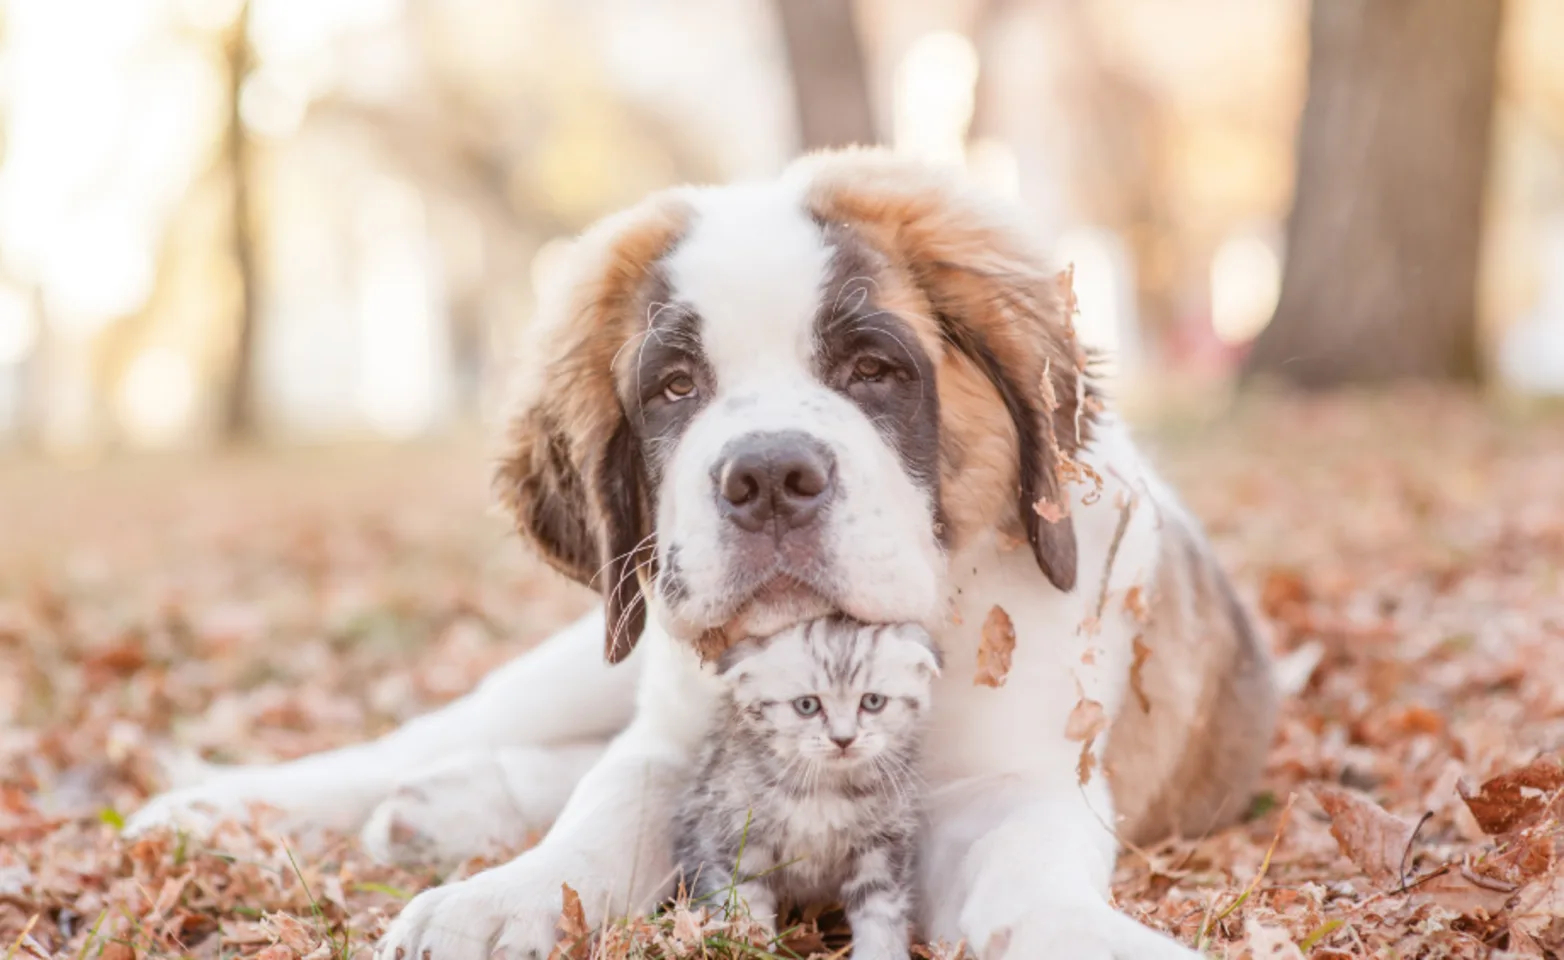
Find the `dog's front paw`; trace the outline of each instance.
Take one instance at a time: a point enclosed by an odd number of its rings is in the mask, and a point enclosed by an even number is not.
[[[159,828],[168,828],[184,831],[200,836],[209,836],[219,822],[232,819],[241,819],[247,814],[248,800],[246,792],[218,779],[210,783],[168,791],[152,798],[127,819],[124,831],[128,836],[137,836]]]
[[[535,853],[463,881],[422,893],[410,901],[383,936],[376,950],[376,960],[486,960],[492,956],[509,960],[546,960],[556,943],[563,896],[561,880],[567,876],[553,862]],[[604,902],[603,892],[583,883],[583,904]]]

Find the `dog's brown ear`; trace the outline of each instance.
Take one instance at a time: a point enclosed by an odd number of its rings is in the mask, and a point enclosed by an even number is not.
[[[882,251],[918,288],[945,344],[956,352],[961,362],[941,365],[942,395],[957,393],[953,379],[979,373],[994,393],[981,411],[944,404],[941,442],[960,445],[957,429],[992,432],[998,415],[1014,427],[1014,507],[1041,571],[1062,591],[1072,590],[1077,580],[1077,549],[1064,474],[1073,464],[1072,455],[1089,437],[1092,415],[1084,358],[1074,338],[1068,287],[1013,225],[1007,213],[944,174],[879,152],[851,152],[807,158],[798,169],[810,181],[812,209],[822,220],[845,223]]]
[[[663,194],[598,226],[578,240],[559,288],[541,305],[510,418],[506,442],[495,475],[496,492],[521,534],[552,567],[574,580],[600,590],[606,605],[605,657],[614,664],[627,657],[638,641],[647,620],[641,578],[655,563],[655,540],[640,448],[625,415],[616,386],[614,363],[621,347],[645,325],[641,300],[657,260],[672,247],[683,228],[685,207],[673,197]]]
[[[523,410],[512,423],[508,453],[497,469],[496,486],[501,500],[512,514],[519,531],[551,566],[572,579],[599,590],[604,596],[606,620],[605,657],[615,664],[630,653],[645,626],[645,604],[641,592],[640,570],[651,565],[655,548],[649,534],[639,451],[623,417],[604,443],[579,443],[585,450],[575,450],[572,436],[545,405]]]

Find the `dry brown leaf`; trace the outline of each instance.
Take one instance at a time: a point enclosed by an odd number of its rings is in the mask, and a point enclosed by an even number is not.
[[[1509,771],[1489,779],[1475,790],[1464,782],[1457,784],[1457,791],[1484,832],[1496,836],[1510,833],[1531,825],[1548,816],[1559,817],[1564,810],[1564,765],[1556,754],[1542,757],[1523,767]]]
[[[1303,960],[1304,955],[1285,929],[1260,922],[1253,917],[1245,917],[1243,943],[1248,947],[1249,956],[1256,960]]]
[[[1432,903],[1455,914],[1470,918],[1499,916],[1513,895],[1515,887],[1506,885],[1492,884],[1464,871],[1457,865],[1451,865],[1430,877],[1420,878],[1411,889],[1414,898],[1422,902]]]
[[[997,688],[1003,686],[1010,670],[1016,641],[1016,635],[1013,623],[1007,612],[995,604],[983,623],[974,684]]]
[[[1564,951],[1564,872],[1556,872],[1523,889],[1516,897],[1512,917],[1511,928],[1532,940],[1550,956],[1557,957]]]
[[[1108,722],[1104,707],[1100,702],[1083,696],[1079,699],[1068,717],[1066,731],[1067,739],[1076,742],[1090,741],[1105,730]]]
[[[703,917],[691,910],[686,903],[682,902],[675,905],[672,928],[672,937],[681,945],[696,945],[703,939]]]
[[[1124,600],[1124,609],[1136,622],[1143,624],[1149,622],[1150,616],[1143,589],[1140,584],[1131,586],[1126,593]]]
[[[550,960],[563,960],[577,956],[580,949],[585,947],[590,931],[585,917],[584,910],[579,894],[567,884],[562,884],[562,911],[556,927],[557,937],[556,945],[550,956]]]
[[[136,960],[136,950],[127,943],[119,941],[112,941],[103,945],[102,950],[97,955],[100,960]],[[291,958],[275,958],[275,960],[291,960]]]
[[[1151,708],[1150,700],[1144,689],[1143,682],[1143,672],[1144,666],[1151,653],[1150,648],[1144,643],[1143,635],[1138,634],[1132,639],[1133,658],[1130,670],[1129,685],[1143,713],[1149,713]]]
[[[1062,504],[1051,501],[1045,497],[1036,501],[1033,505],[1034,511],[1043,519],[1051,524],[1059,523],[1068,516],[1067,508]]]
[[[312,949],[317,939],[306,924],[296,917],[281,913],[269,913],[262,918],[262,923],[277,941],[300,955],[307,953]]]
[[[1096,757],[1093,751],[1093,740],[1087,740],[1082,746],[1077,765],[1078,785],[1085,786],[1090,782],[1096,767]]]
[[[1054,383],[1051,374],[1052,358],[1045,358],[1045,366],[1040,381],[1040,392],[1045,410],[1051,413],[1058,409],[1059,403]]]
[[[1372,881],[1383,887],[1400,884],[1402,864],[1413,836],[1414,826],[1387,812],[1375,802],[1350,791],[1330,785],[1320,784],[1312,789],[1331,820],[1330,829],[1340,848]]]

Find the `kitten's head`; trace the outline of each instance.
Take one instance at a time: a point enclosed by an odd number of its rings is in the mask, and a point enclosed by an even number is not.
[[[920,720],[928,709],[931,683],[940,673],[940,657],[928,634],[918,625],[864,625],[835,616],[800,624],[769,638],[744,641],[727,650],[717,665],[737,707],[739,722],[769,747],[780,759],[845,771],[886,758],[904,756],[915,743]]]

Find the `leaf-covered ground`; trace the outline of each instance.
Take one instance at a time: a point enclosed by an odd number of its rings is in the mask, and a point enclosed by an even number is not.
[[[488,507],[485,454],[477,443],[397,449],[336,449],[134,460],[85,469],[0,461],[0,957],[263,956],[269,959],[363,955],[405,896],[441,877],[373,865],[349,838],[306,853],[254,824],[235,824],[207,842],[164,835],[123,842],[115,824],[159,785],[171,744],[223,762],[284,758],[374,735],[469,688],[484,672],[585,608],[591,598],[538,568]],[[1251,403],[1219,417],[1187,417],[1142,431],[1156,458],[1202,517],[1246,597],[1264,614],[1286,682],[1301,691],[1287,704],[1264,784],[1245,827],[1124,854],[1114,887],[1121,908],[1218,957],[1564,957],[1564,868],[1560,868],[1564,730],[1564,415],[1506,413],[1465,398],[1405,392],[1392,397]],[[692,915],[673,912],[610,955],[737,956]]]

